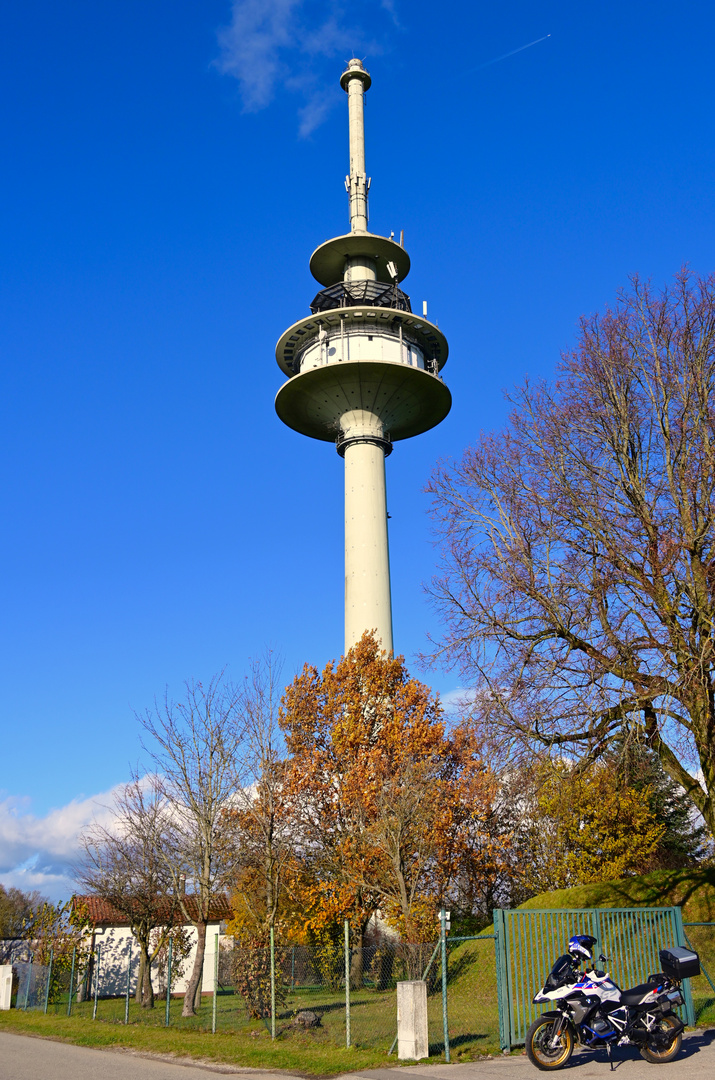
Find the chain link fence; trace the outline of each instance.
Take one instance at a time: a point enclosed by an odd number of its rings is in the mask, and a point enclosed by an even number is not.
[[[206,992],[207,979],[194,1017],[182,1017],[184,995],[166,995],[166,987],[171,985],[171,960],[151,974],[156,992],[154,1008],[144,1008],[135,999],[138,965],[136,952],[110,961],[98,947],[93,953],[78,950],[61,964],[14,963],[13,1007],[112,1023],[142,1024],[208,1032],[259,1033],[266,1030],[277,1038],[394,1051],[396,1040],[396,985],[403,980],[423,979],[427,984],[428,1027],[430,1055],[454,1059],[500,1049],[499,1006],[500,973],[496,961],[494,935],[484,934],[473,937],[451,937],[413,946],[388,937],[359,949],[337,945],[316,946],[276,944],[274,949],[248,949],[226,937],[218,943],[218,952],[210,951],[207,966],[213,970],[212,991]],[[686,940],[701,956],[702,974],[691,982],[697,1023],[715,1023],[715,923],[685,923]]]
[[[26,962],[19,962],[13,965],[13,973],[16,977],[16,983],[13,987],[16,1007],[26,1009],[33,1009],[44,1008],[47,995],[49,990],[50,974],[48,966]]]
[[[447,939],[447,1007],[449,1048],[452,1055],[494,1052],[499,1050],[500,1041],[498,976],[495,954],[495,938],[493,934],[483,934],[478,936],[462,938],[456,937]],[[438,995],[428,996],[428,1010],[431,1051],[433,1036],[437,1033],[436,1045],[440,1045],[440,1053],[444,1043],[444,1036],[438,1032],[438,1018],[434,1015],[441,1003]]]
[[[220,988],[234,995],[234,1023],[262,1021],[280,1036],[311,1029],[314,1036],[337,1044],[388,1049],[394,1038],[396,1021],[395,990],[398,981],[420,977],[435,945],[410,945],[387,939],[378,944],[358,949],[347,949],[334,945],[311,947],[303,945],[275,946],[274,978],[271,982],[271,949],[248,949],[227,942],[220,950],[219,977]]]
[[[136,950],[119,956],[103,956],[101,946],[90,953],[77,950],[62,970],[30,962],[15,964],[16,984],[13,1006],[110,1023],[146,1024],[212,1032],[246,1032],[266,1030],[277,1037],[395,1051],[396,1034],[396,986],[399,981],[421,979],[427,982],[430,1055],[445,1052],[445,1012],[449,1015],[448,1036],[453,1046],[473,1045],[479,1050],[499,1040],[493,938],[445,940],[446,975],[443,979],[441,941],[413,945],[388,937],[361,948],[339,945],[314,946],[277,944],[273,949],[248,949],[228,938],[220,939],[217,954],[209,953],[207,965],[213,967],[213,990],[202,994],[193,1017],[182,1017],[184,996],[166,996],[166,986],[171,984],[170,958],[160,971],[153,964],[154,1008],[144,1008],[135,999],[138,969]]]
[[[704,922],[700,923],[683,923],[686,944],[698,952],[701,962],[701,975],[691,980],[691,986],[696,1023],[700,1025],[715,1024],[715,922]]]

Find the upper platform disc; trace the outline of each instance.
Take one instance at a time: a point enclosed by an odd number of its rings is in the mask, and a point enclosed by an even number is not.
[[[410,259],[404,248],[393,240],[373,234],[356,232],[328,240],[319,246],[313,253],[310,259],[310,270],[316,280],[324,286],[329,286],[343,280],[344,274],[345,262],[348,257],[365,257],[375,261],[378,281],[388,282],[392,280],[386,264],[393,261],[397,269],[397,280],[402,281],[410,271]]]
[[[312,369],[295,376],[284,383],[276,395],[275,407],[279,417],[286,425],[307,436],[324,441],[334,441],[339,434],[341,417],[352,410],[361,409],[380,417],[385,430],[394,441],[410,438],[438,425],[451,410],[451,392],[439,377],[403,363],[375,362],[343,362]]]

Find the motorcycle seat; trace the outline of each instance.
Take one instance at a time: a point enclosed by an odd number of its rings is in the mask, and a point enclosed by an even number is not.
[[[638,1004],[645,995],[657,989],[661,984],[656,981],[651,981],[634,987],[622,992],[621,997],[621,1004],[634,1005]]]

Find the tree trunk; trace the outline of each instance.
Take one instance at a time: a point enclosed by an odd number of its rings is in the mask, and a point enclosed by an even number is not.
[[[135,1003],[141,1006],[143,989],[145,964],[145,952],[142,948],[140,942],[140,947],[139,968],[137,978],[135,993]]]
[[[207,922],[202,921],[195,924],[197,932],[197,945],[194,966],[185,993],[182,1016],[187,1017],[196,1015],[196,1003],[199,999],[202,981],[207,929]]]
[[[86,970],[80,984],[78,996],[78,1002],[84,1002],[90,999],[90,989],[92,981],[94,966],[95,935],[93,933],[91,941],[89,956]]]
[[[355,943],[350,960],[350,983],[351,989],[356,990],[362,989],[363,985],[363,972],[364,968],[363,951],[363,937],[362,928],[356,933]]]
[[[135,1002],[145,1008],[154,1008],[154,994],[151,973],[151,963],[149,957],[148,947],[147,943],[139,939],[140,958],[139,971],[135,996]]]
[[[350,984],[352,989],[362,989],[364,978],[364,935],[370,920],[371,915],[360,921],[355,940],[355,945],[352,951],[350,969]]]
[[[380,943],[376,954],[376,958],[378,962],[377,977],[377,991],[389,990],[395,956],[393,943],[384,938]]]
[[[153,1009],[155,1004],[154,997],[154,992],[152,980],[151,964],[147,957],[144,974],[144,983],[141,1003],[143,1008]]]

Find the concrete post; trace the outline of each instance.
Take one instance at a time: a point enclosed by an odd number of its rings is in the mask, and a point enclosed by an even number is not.
[[[214,941],[214,961],[213,984],[212,1011],[212,1034],[216,1033],[217,1011],[217,996],[219,965],[219,935],[216,933]]]
[[[170,1021],[171,989],[172,983],[172,938],[169,936],[168,947],[167,965],[166,988],[166,999],[165,1022],[165,1026],[169,1027]]]
[[[345,653],[361,639],[364,630],[374,630],[383,648],[392,652],[392,624],[384,449],[379,443],[360,440],[360,436],[353,436],[354,440],[346,443],[344,450],[345,474]]]
[[[13,975],[12,972],[12,965],[0,965],[0,1010],[8,1010],[11,1008],[12,986]]]
[[[421,980],[397,982],[397,1018],[398,1040],[398,1058],[409,1060],[419,1060],[429,1056],[428,1024],[427,1013],[427,983]]]

